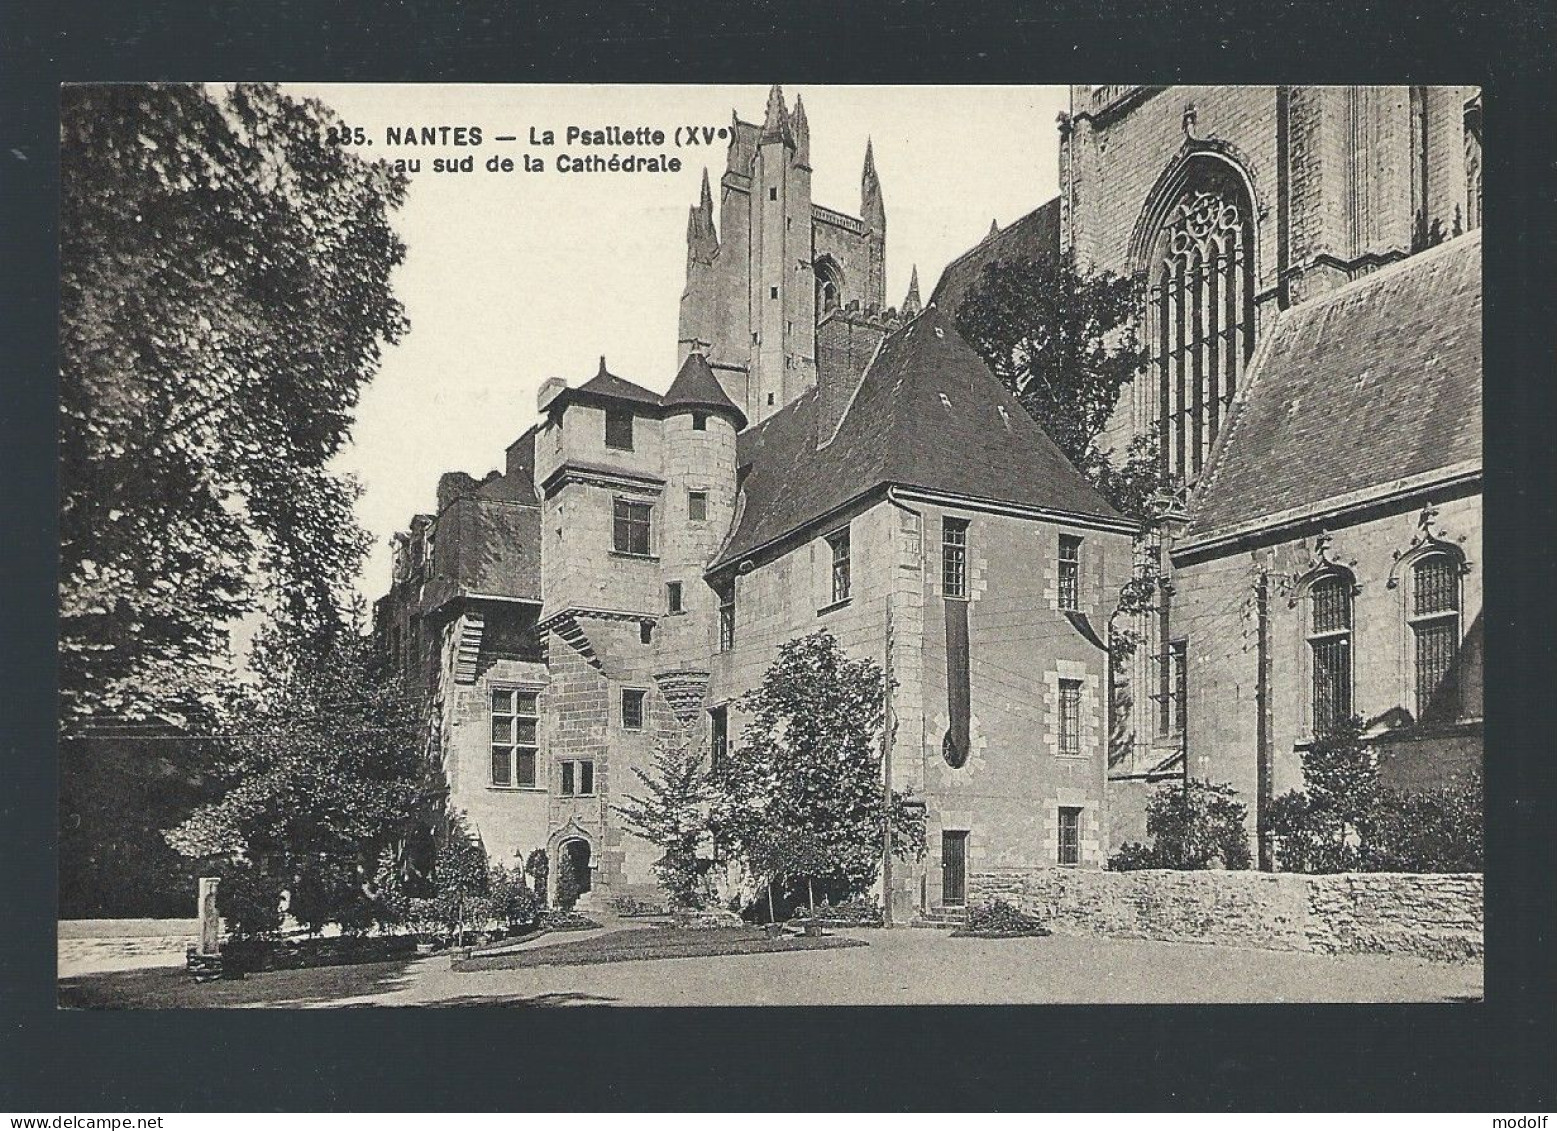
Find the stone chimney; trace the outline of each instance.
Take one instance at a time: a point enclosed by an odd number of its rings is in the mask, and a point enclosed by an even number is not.
[[[816,448],[825,447],[832,439],[845,415],[864,374],[884,338],[895,328],[898,321],[893,312],[863,311],[856,300],[844,307],[831,310],[816,327],[816,349],[818,402],[816,418]]]

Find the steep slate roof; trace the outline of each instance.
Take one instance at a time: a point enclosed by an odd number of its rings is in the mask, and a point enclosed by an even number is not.
[[[660,400],[664,408],[692,407],[703,408],[729,415],[735,419],[737,429],[744,428],[747,422],[745,415],[727,396],[704,357],[697,353],[690,353],[668,390]]]
[[[985,267],[995,262],[1027,259],[1040,261],[1058,257],[1060,248],[1059,231],[1059,201],[1058,197],[1010,224],[1005,229],[994,231],[977,245],[947,265],[930,300],[942,308],[954,320],[964,298],[981,276]]]
[[[921,316],[888,338],[867,370],[830,444],[816,448],[817,393],[814,388],[738,439],[738,463],[745,472],[736,527],[712,568],[730,563],[795,532],[845,504],[888,485],[912,487],[979,500],[1041,509],[1124,524],[1123,518],[1088,483],[950,325],[951,319],[932,303]]]
[[[657,407],[661,405],[662,399],[659,395],[633,382],[615,375],[607,371],[603,356],[597,374],[578,388],[564,391],[562,396],[579,395],[625,400]]]
[[[1452,240],[1281,313],[1257,350],[1248,379],[1191,504],[1185,547],[1301,518],[1456,469],[1479,469],[1482,453],[1482,251],[1479,231]]]

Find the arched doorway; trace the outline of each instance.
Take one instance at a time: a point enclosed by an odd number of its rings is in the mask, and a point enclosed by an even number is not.
[[[587,840],[575,837],[563,841],[559,846],[557,861],[556,900],[557,906],[565,910],[572,910],[579,898],[592,890],[591,847]]]

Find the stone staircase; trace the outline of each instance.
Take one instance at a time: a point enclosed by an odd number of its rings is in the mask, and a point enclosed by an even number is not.
[[[967,907],[940,907],[927,910],[910,922],[912,926],[918,928],[945,929],[949,930],[967,924]]]

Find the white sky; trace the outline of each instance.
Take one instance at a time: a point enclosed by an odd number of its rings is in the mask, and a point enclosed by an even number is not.
[[[564,86],[292,84],[288,92],[320,98],[376,142],[364,155],[421,156],[424,164],[394,222],[408,248],[406,261],[393,280],[412,327],[362,395],[351,447],[338,460],[365,485],[358,515],[375,542],[360,587],[370,601],[389,587],[388,541],[416,512],[432,510],[437,477],[449,469],[480,475],[502,465],[504,448],[534,420],[536,390],[553,374],[576,385],[592,376],[603,353],[613,372],[660,391],[674,378],[679,297],[684,283],[686,209],[697,200],[703,166],[709,165],[717,204],[725,145],[677,150],[668,136],[665,152],[681,157],[684,168],[676,174],[557,173],[556,153],[653,152],[637,148],[590,150],[562,143],[565,127],[648,126],[671,134],[679,124],[727,126],[733,109],[746,121],[762,121],[767,86]],[[887,297],[900,305],[915,263],[926,300],[946,263],[983,238],[992,218],[1004,226],[1056,195],[1058,173],[1056,115],[1068,105],[1066,87],[785,87],[786,104],[802,94],[810,124],[814,201],[857,216],[865,139],[871,136],[887,214]],[[485,141],[476,148],[384,148],[384,126],[479,125]],[[525,150],[548,157],[545,174],[485,173],[479,166],[499,152],[518,161]],[[474,155],[476,173],[434,174],[432,157]],[[549,151],[527,145],[530,128],[555,130],[559,144]],[[517,135],[517,143],[494,143],[498,134]]]

